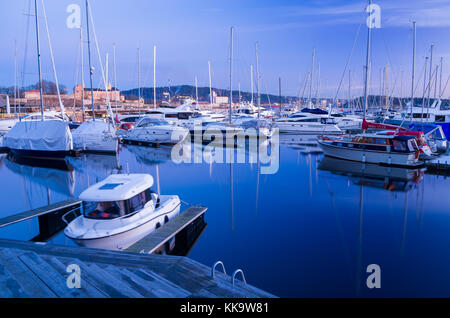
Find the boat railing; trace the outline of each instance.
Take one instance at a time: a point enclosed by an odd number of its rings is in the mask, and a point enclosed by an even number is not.
[[[67,224],[65,225],[69,225],[69,223],[71,222],[67,221],[66,217],[70,214],[74,213],[76,214],[75,215],[74,219],[75,218],[80,215],[74,212],[82,210],[80,205],[79,207],[77,207],[73,209],[72,209],[65,213],[62,217],[63,222]]]

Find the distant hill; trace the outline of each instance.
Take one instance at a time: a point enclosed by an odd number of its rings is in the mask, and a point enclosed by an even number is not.
[[[195,99],[195,86],[189,85],[180,85],[176,86],[170,87],[170,94],[171,98],[178,96],[190,96]],[[141,88],[141,96],[145,101],[147,103],[153,103],[153,93],[154,95],[153,87]],[[198,87],[199,102],[209,102],[209,87]],[[270,94],[261,94],[261,103],[269,103],[269,98],[271,103],[279,103],[280,98],[278,96]],[[138,99],[138,88],[133,89],[120,92],[128,99]],[[163,100],[164,97],[163,93],[169,92],[169,87],[157,87],[156,90],[157,100]],[[230,90],[224,89],[212,88],[213,91],[217,93],[218,96],[230,96]],[[241,99],[244,101],[251,101],[251,92],[241,92]],[[239,93],[237,90],[233,90],[233,102],[238,102],[239,97]],[[297,100],[297,97],[283,96],[283,103],[290,101]],[[256,91],[254,94],[254,100],[256,104]]]

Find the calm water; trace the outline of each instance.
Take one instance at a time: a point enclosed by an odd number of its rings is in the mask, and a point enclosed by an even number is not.
[[[302,147],[282,145],[280,149],[280,164],[278,172],[272,175],[259,174],[258,164],[176,164],[170,161],[170,150],[123,146],[118,157],[90,155],[79,158],[69,158],[74,170],[70,172],[22,165],[9,161],[5,156],[0,156],[0,217],[75,197],[88,186],[118,171],[118,165],[131,172],[159,174],[161,194],[178,194],[183,201],[207,206],[206,221],[208,226],[190,253],[190,257],[206,265],[222,259],[229,274],[237,268],[242,268],[249,283],[282,297],[351,296],[450,296],[450,180],[419,171],[387,168],[340,161],[309,153],[315,146]],[[37,219],[0,229],[0,237],[27,240],[38,234]],[[369,290],[366,286],[366,269],[368,264],[379,264],[381,268],[381,289]],[[71,241],[61,234],[50,241],[56,244],[73,245]]]

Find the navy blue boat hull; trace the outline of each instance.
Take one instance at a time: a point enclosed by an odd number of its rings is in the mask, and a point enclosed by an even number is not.
[[[31,159],[42,160],[64,160],[65,158],[69,153],[68,151],[42,151],[30,150],[14,149],[10,149],[11,152],[14,156],[19,157],[23,157]]]

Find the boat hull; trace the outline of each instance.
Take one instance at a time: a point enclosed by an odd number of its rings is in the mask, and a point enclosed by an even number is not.
[[[325,155],[332,157],[353,161],[363,162],[386,165],[410,167],[416,167],[421,165],[422,163],[417,160],[415,153],[399,153],[357,149],[335,146],[319,140],[318,142]]]
[[[163,208],[158,211],[153,212],[151,216],[143,223],[121,232],[110,235],[107,235],[94,238],[87,238],[73,237],[66,230],[64,234],[74,241],[78,245],[91,248],[114,250],[123,250],[140,240],[156,229],[158,224],[162,227],[166,222],[166,220],[170,221],[174,217],[180,213],[180,206],[179,204],[174,208]],[[110,222],[110,220],[102,222]],[[77,218],[83,218],[82,216]]]
[[[14,156],[19,157],[38,160],[64,160],[67,155],[69,155],[69,151],[51,151],[33,150],[11,149],[10,150],[11,152]]]

